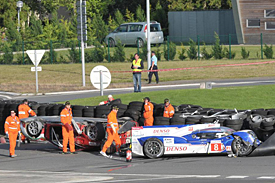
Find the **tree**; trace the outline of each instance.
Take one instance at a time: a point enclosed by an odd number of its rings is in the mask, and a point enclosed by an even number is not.
[[[126,16],[126,21],[129,22],[135,22],[134,15],[134,13],[132,13],[127,9],[126,8],[125,18]]]
[[[97,41],[102,42],[108,33],[108,26],[107,26],[102,18],[102,16],[98,14],[96,14],[91,23],[92,24],[88,24],[91,31],[92,36],[93,38],[99,40]]]
[[[144,11],[141,7],[141,5],[138,5],[136,12],[136,19],[138,22],[142,22],[146,21],[146,19]]]
[[[163,32],[164,32],[164,35],[168,35],[168,16],[164,9],[162,7],[159,1],[158,2],[156,5],[155,11],[152,12],[152,20],[156,20],[157,21],[161,24]]]

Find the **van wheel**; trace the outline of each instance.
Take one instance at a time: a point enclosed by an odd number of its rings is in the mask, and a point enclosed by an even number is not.
[[[138,47],[140,48],[144,46],[144,41],[140,38],[138,38],[137,43]]]
[[[109,47],[115,47],[115,42],[111,37],[109,40]]]

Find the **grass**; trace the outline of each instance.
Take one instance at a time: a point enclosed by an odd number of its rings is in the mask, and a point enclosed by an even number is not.
[[[274,93],[275,89],[275,85],[258,85],[260,86],[238,87],[231,87],[208,89],[187,89],[179,90],[159,91],[149,92],[135,93],[114,95],[114,98],[120,98],[123,104],[127,104],[132,101],[142,101],[142,98],[146,97],[150,97],[151,101],[157,103],[163,103],[165,98],[169,98],[173,105],[190,104],[199,105],[206,108],[211,108],[232,109],[236,108],[240,110],[244,109],[269,108],[275,108],[275,97]],[[101,97],[97,97],[81,99],[72,100],[71,103],[75,105],[96,106],[101,101],[106,100],[106,95]]]
[[[44,93],[54,91],[63,91],[83,89],[93,89],[92,85],[91,85],[89,76],[92,68],[98,65],[104,65],[111,71],[130,71],[131,62],[119,63],[86,63],[85,66],[86,83],[86,87],[82,87],[82,73],[81,64],[54,64],[38,65],[42,67],[42,72],[38,72],[39,82],[39,92]],[[248,78],[253,77],[271,77],[275,76],[275,64],[263,64],[261,65],[240,66],[230,67],[202,68],[188,70],[174,71],[159,72],[160,82],[166,81],[187,80],[198,80],[221,79]],[[31,72],[30,69],[34,65],[0,65],[1,74],[0,81],[0,91],[10,91],[24,93],[35,91],[35,72]],[[158,63],[159,69],[194,67],[225,64],[232,64],[267,61],[265,60],[232,60],[222,59],[224,60],[194,61],[162,61]],[[110,87],[121,87],[132,86],[132,72],[128,73],[112,73],[112,82]],[[147,78],[147,74],[143,72],[142,77],[143,83]],[[147,61],[143,64],[147,67]]]

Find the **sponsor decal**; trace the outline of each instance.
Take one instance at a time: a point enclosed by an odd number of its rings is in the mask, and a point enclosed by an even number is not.
[[[132,130],[142,130],[144,128],[142,127],[132,127]]]
[[[165,145],[173,145],[174,143],[174,139],[172,138],[163,138],[164,144]]]
[[[191,125],[189,128],[188,126],[188,131],[193,131],[193,127]]]
[[[208,124],[208,127],[215,127],[217,125],[215,124]]]
[[[155,134],[158,133],[156,134],[163,133],[169,133],[170,131],[170,129],[155,129],[157,130],[153,130],[153,134]]]
[[[187,150],[187,146],[181,146],[179,147],[175,146],[173,147],[166,147],[166,151],[178,151],[176,152],[181,151],[186,151]]]
[[[226,151],[231,151],[231,146],[226,146]]]

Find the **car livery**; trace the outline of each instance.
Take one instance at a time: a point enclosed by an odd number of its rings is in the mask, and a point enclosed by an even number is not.
[[[232,129],[225,127],[219,125],[221,124],[194,124],[190,125],[180,125],[140,127],[132,127],[132,152],[137,155],[144,156],[151,158],[156,158],[160,157],[164,155],[175,154],[184,154],[207,153],[226,153],[231,154],[233,153],[239,156],[245,156],[252,152],[253,148],[257,147],[261,142],[257,138],[253,131],[249,130],[235,131]]]

